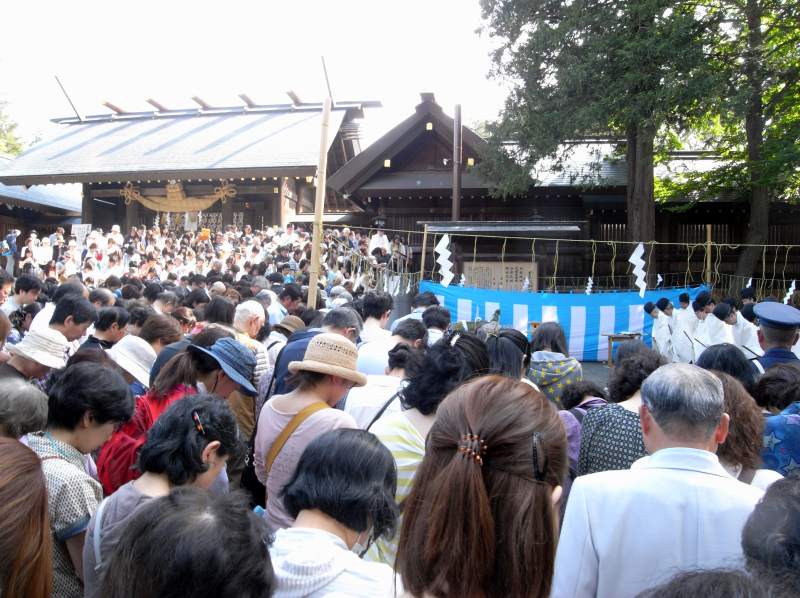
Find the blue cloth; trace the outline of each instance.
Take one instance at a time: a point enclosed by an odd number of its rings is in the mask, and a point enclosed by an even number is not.
[[[147,392],[148,388],[138,380],[134,380],[129,386],[132,396],[136,397],[143,395]]]
[[[284,394],[291,391],[293,387],[287,384],[286,380],[289,374],[288,369],[289,363],[293,361],[302,361],[304,357],[306,350],[312,338],[323,331],[320,329],[313,329],[293,334],[281,352],[280,357],[275,366],[274,374],[275,380],[273,395]]]
[[[783,348],[774,348],[766,351],[763,356],[757,358],[759,362],[765,370],[783,363],[792,363],[800,361],[796,355],[791,350]]]
[[[242,393],[256,396],[257,392],[251,381],[256,364],[256,360],[252,351],[239,342],[231,338],[221,338],[208,348],[201,347],[194,345],[189,345],[187,350],[205,353],[215,359],[227,376],[239,385]]]
[[[764,446],[762,454],[762,459],[765,467],[780,473],[785,476],[793,470],[800,468],[800,402],[794,402],[778,415],[767,417],[765,422],[764,439]]]

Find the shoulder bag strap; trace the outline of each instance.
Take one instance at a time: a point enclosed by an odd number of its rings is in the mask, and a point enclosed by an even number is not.
[[[95,515],[95,523],[93,531],[93,548],[95,559],[95,571],[99,572],[102,566],[101,542],[102,526],[102,520],[105,507],[108,501],[106,497],[100,504]]]
[[[270,472],[272,465],[290,436],[303,422],[316,412],[330,407],[326,403],[319,401],[309,405],[296,414],[290,421],[273,443],[267,456],[265,467],[267,475]]]
[[[738,478],[739,481],[749,485],[752,483],[757,472],[755,469],[749,468],[744,468],[741,472]]]
[[[385,412],[394,400],[398,397],[400,393],[396,392],[386,401],[373,418],[369,424],[364,430],[369,431],[371,427]]]

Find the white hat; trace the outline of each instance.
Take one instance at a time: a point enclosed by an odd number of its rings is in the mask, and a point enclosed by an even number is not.
[[[113,225],[111,228],[112,233],[113,232],[118,233],[120,232],[120,226],[118,225]]]
[[[157,356],[151,345],[140,337],[133,335],[127,335],[106,351],[113,361],[145,386],[149,387],[150,372]]]
[[[30,330],[17,345],[8,345],[7,349],[10,354],[19,356],[29,359],[47,367],[56,369],[61,368],[65,365],[68,342],[65,336],[57,330],[48,327],[46,328]]]

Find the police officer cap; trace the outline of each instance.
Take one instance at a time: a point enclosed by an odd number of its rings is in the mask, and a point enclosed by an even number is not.
[[[759,323],[765,327],[790,330],[800,327],[800,311],[792,306],[777,302],[762,302],[755,305],[754,310],[755,315],[759,318]]]
[[[654,303],[652,302],[647,302],[644,306],[644,310],[646,314],[651,314],[656,307]]]
[[[669,307],[670,303],[670,302],[667,298],[663,297],[656,302],[656,306],[659,310],[663,312],[664,311]]]

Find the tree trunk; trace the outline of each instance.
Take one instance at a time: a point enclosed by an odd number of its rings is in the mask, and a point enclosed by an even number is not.
[[[762,15],[758,0],[747,0],[745,11],[748,30],[748,48],[745,64],[745,73],[750,93],[745,121],[750,189],[750,215],[745,243],[749,245],[762,245],[768,243],[770,202],[769,190],[762,182],[762,150],[764,126],[763,103],[763,77],[761,69],[763,35],[761,29]],[[757,264],[762,255],[763,247],[745,247],[739,256],[735,274],[740,277],[750,277],[754,275]],[[762,278],[767,275],[762,271]],[[729,289],[734,292],[739,289]]]
[[[627,218],[627,236],[630,241],[649,243],[655,239],[654,169],[654,145],[655,131],[651,125],[635,124],[629,126],[626,133],[627,141],[626,155],[627,159],[627,187],[626,196]],[[650,270],[656,269],[655,256],[652,245],[645,245],[644,261],[651,266],[647,271],[648,279],[656,278]],[[652,281],[648,280],[649,287]]]

